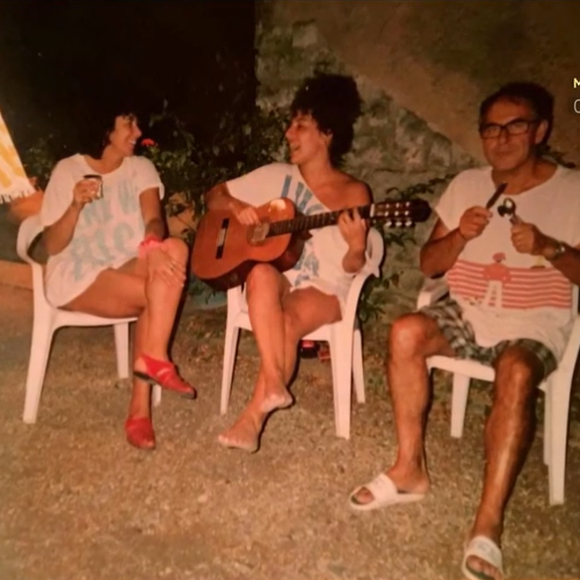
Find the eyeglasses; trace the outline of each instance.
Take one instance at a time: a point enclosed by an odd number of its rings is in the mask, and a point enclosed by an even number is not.
[[[505,130],[508,135],[513,136],[519,135],[527,133],[532,125],[538,123],[538,119],[532,120],[517,118],[505,124],[488,123],[480,125],[479,132],[483,139],[489,139],[498,138],[501,134],[502,130]]]

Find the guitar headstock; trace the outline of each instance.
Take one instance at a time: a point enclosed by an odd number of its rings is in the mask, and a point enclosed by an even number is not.
[[[412,199],[408,200],[388,201],[373,204],[370,218],[384,220],[386,227],[399,228],[413,227],[416,223],[426,221],[429,217],[431,213],[430,205],[425,200],[419,199]]]

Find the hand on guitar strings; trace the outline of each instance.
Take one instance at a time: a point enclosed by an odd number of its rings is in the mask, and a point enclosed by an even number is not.
[[[261,222],[255,207],[240,200],[234,199],[229,205],[230,210],[241,224],[248,225],[257,225]]]
[[[368,220],[362,219],[357,207],[344,210],[340,215],[337,222],[340,232],[351,250],[360,250],[364,251],[366,248],[366,236],[369,226]]]

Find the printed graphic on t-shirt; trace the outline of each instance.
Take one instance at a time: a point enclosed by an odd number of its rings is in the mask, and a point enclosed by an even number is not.
[[[281,197],[293,200],[298,212],[304,215],[310,215],[321,213],[325,210],[324,206],[317,200],[312,192],[305,186],[303,182],[298,181],[294,187],[294,191],[292,191],[292,175],[288,174],[285,178]],[[314,252],[312,240],[310,239],[306,241],[301,257],[292,269],[300,273],[296,279],[295,284],[314,278],[319,277],[319,260]]]
[[[498,252],[492,255],[488,265],[459,259],[448,273],[447,278],[452,295],[462,298],[472,305],[480,305],[500,309],[528,309],[548,307],[571,309],[571,285],[562,273],[544,261],[543,265],[538,261],[531,267],[511,267],[504,264],[506,258],[504,253]]]
[[[136,215],[140,216],[138,199],[132,191],[131,182],[124,181],[116,184],[116,195],[104,188],[103,197],[84,207],[79,218],[79,224],[70,245],[70,258],[72,262],[72,275],[75,281],[82,280],[86,273],[107,265],[120,256],[125,256],[129,259],[134,253],[135,239],[140,238],[142,232],[136,231]]]

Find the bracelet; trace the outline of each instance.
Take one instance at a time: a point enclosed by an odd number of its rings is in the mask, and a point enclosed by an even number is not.
[[[162,240],[153,234],[148,234],[140,243],[138,247],[139,255],[140,259],[144,257],[153,249],[158,247],[162,245]]]

